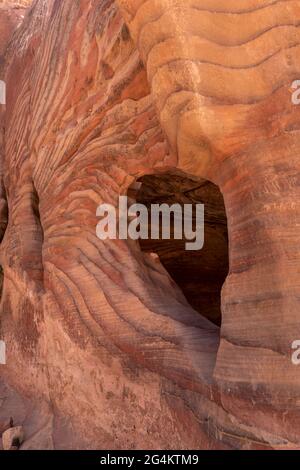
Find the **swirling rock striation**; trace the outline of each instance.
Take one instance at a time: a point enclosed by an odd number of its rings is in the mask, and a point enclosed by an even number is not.
[[[237,448],[241,449],[300,448],[299,374],[291,360],[291,345],[299,329],[299,108],[291,103],[291,83],[300,76],[299,47],[300,1],[246,0],[242,2],[215,0],[35,0],[9,44],[0,78],[7,82],[7,104],[0,117],[4,133],[1,142],[2,190],[1,194],[2,222],[1,264],[5,272],[1,302],[0,333],[7,346],[7,366],[0,366],[2,379],[45,415],[43,441],[55,448]],[[166,173],[175,170],[189,178],[209,180],[219,187],[223,195],[228,222],[229,248],[229,273],[222,291],[222,329],[194,311],[158,259],[142,252],[138,243],[119,240],[100,241],[96,236],[96,208],[102,202],[117,205],[119,195],[125,195],[133,183],[146,175]],[[28,424],[27,438],[33,430]]]

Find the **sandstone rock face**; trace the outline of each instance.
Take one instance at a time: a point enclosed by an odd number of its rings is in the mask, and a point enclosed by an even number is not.
[[[31,2],[22,1],[16,2],[2,0],[0,3],[0,12],[1,18],[0,33],[0,65],[4,60],[3,55],[6,49],[8,43],[13,33],[23,20],[26,11],[25,7],[29,5]]]
[[[279,3],[269,0],[147,0],[63,0],[36,0],[7,48],[0,78],[7,82],[7,107],[1,107],[1,206],[1,262],[4,272],[0,319],[0,338],[6,341],[7,364],[1,367],[1,379],[24,409],[36,410],[27,414],[28,439],[38,422],[36,414],[40,409],[40,438],[46,448],[121,448],[284,449],[300,447],[300,416],[299,412],[300,372],[291,360],[291,344],[300,335],[299,304],[299,128],[300,109],[291,102],[291,82],[300,78],[299,41],[300,0]],[[229,273],[221,293],[222,324],[221,329],[193,309],[158,259],[143,251],[137,242],[118,240],[100,241],[96,236],[96,209],[103,201],[117,206],[119,195],[125,195],[134,182],[149,175],[159,176],[176,170],[184,178],[212,182],[223,194],[228,224],[229,248]],[[0,51],[6,46],[8,34],[0,35]],[[20,413],[18,425],[26,415]]]

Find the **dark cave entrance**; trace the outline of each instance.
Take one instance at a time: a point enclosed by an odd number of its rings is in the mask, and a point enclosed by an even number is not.
[[[185,246],[186,240],[177,240],[173,238],[169,240],[155,240],[151,239],[139,241],[142,251],[156,253],[159,257],[161,262],[183,292],[190,305],[197,311],[217,325],[221,325],[221,289],[228,273],[229,266],[228,255],[228,241],[227,220],[223,197],[218,187],[209,181],[200,179],[192,179],[177,173],[169,173],[158,175],[147,175],[138,180],[141,184],[139,189],[129,190],[128,194],[139,203],[146,205],[149,211],[151,204],[193,204],[200,203],[205,204],[205,236],[204,247],[198,251],[186,251]]]

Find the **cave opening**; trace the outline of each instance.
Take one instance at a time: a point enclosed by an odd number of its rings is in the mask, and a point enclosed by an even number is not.
[[[146,240],[139,240],[141,251],[149,253],[156,253],[159,257],[162,264],[176,283],[181,289],[190,305],[198,312],[217,325],[221,325],[221,290],[228,273],[229,266],[228,255],[228,239],[227,220],[223,197],[218,187],[208,180],[189,177],[179,172],[143,176],[138,180],[139,184],[129,191],[129,197],[146,206],[149,212],[152,204],[166,204],[170,206],[175,203],[184,204],[204,204],[205,209],[204,240],[204,245],[202,249],[197,251],[186,251],[186,239],[175,240],[171,230],[171,240],[161,239],[155,240],[150,237]]]

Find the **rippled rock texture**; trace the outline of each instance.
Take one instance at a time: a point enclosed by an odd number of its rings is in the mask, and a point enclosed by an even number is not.
[[[21,23],[24,17],[26,9],[25,8],[25,2],[14,3],[10,1],[0,1],[0,13],[1,17],[0,34],[0,67],[4,67],[4,55],[8,44],[14,32]]]
[[[32,445],[59,448],[145,448],[258,449],[300,448],[300,371],[291,361],[291,343],[300,336],[299,295],[299,131],[300,108],[291,103],[292,82],[300,77],[300,1],[237,0],[35,0],[7,48],[0,78],[7,82],[7,106],[1,108],[1,173],[1,226],[4,237],[1,244],[1,262],[4,272],[0,319],[0,334],[7,347],[7,366],[0,366],[1,378],[28,407],[43,416],[43,437]],[[208,230],[221,240],[209,236],[207,259],[221,260],[217,294],[228,271],[221,295],[222,328],[209,321],[209,304],[200,303],[193,286],[202,277],[194,271],[204,260],[194,263],[180,290],[180,267],[176,283],[170,276],[171,267],[137,243],[117,240],[100,241],[96,236],[96,209],[103,201],[117,206],[119,195],[125,195],[136,181],[143,179],[144,201],[158,185],[168,199],[169,183],[162,177],[176,172],[182,179],[172,197],[183,199],[184,179],[211,189],[202,194],[192,193],[196,201],[204,197],[210,210]],[[37,422],[33,414],[26,413],[25,442],[31,438]],[[1,15],[0,52],[8,38]],[[220,323],[220,311],[213,305],[215,319]],[[184,295],[189,288],[193,295],[190,304]],[[229,267],[227,259],[227,225],[229,244]],[[16,425],[25,424],[20,414]],[[217,213],[216,229],[211,222]]]

